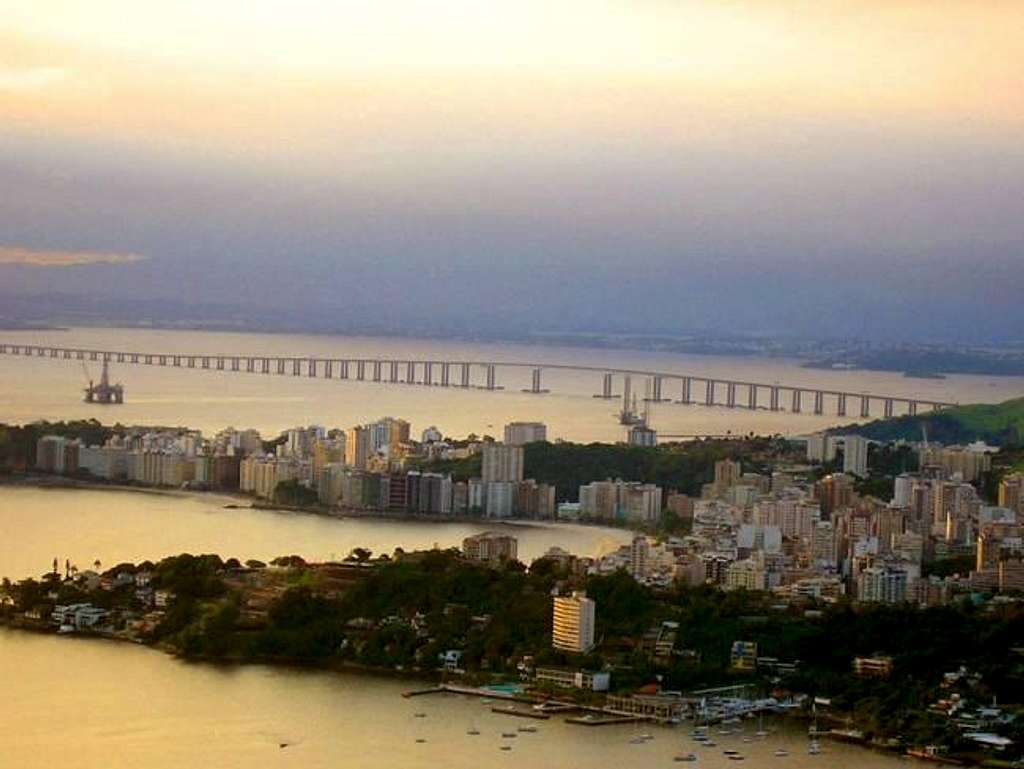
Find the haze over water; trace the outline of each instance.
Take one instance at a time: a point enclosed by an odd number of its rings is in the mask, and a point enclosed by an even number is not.
[[[239,428],[254,427],[268,437],[296,425],[317,424],[329,427],[347,427],[389,414],[410,420],[415,437],[428,425],[436,425],[447,435],[458,438],[470,433],[500,435],[503,424],[516,420],[541,420],[549,425],[549,437],[583,442],[623,440],[623,431],[613,416],[620,403],[590,397],[601,389],[600,374],[544,371],[544,385],[556,391],[542,396],[519,392],[528,385],[529,371],[524,369],[511,378],[501,372],[502,392],[488,392],[266,375],[113,364],[112,376],[126,385],[126,405],[113,407],[84,404],[80,395],[86,379],[81,362],[0,355],[0,418],[8,422],[93,418],[110,423],[188,426],[211,434],[229,425]],[[1024,393],[1024,378],[953,375],[941,380],[907,378],[895,372],[806,370],[793,360],[676,354],[417,339],[222,333],[183,331],[81,328],[63,332],[2,332],[3,341],[117,350],[177,353],[275,355],[547,362],[662,371],[768,383],[780,383],[957,402],[998,402]],[[664,434],[784,433],[797,434],[841,423],[836,415],[812,416],[805,414],[662,404],[652,408],[652,426]],[[677,384],[666,381],[664,395],[678,400]],[[99,377],[99,363],[87,363],[91,377]],[[634,390],[643,395],[643,382],[634,377]]]

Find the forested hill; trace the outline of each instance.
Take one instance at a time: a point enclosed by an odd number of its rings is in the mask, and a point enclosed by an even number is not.
[[[981,440],[993,445],[1016,446],[1024,440],[1024,396],[997,404],[977,404],[954,407],[939,412],[874,421],[858,425],[833,429],[831,433],[840,434],[856,433],[875,440],[888,441],[902,439],[919,441],[922,437],[922,428],[926,428],[928,440],[948,445],[965,443]]]

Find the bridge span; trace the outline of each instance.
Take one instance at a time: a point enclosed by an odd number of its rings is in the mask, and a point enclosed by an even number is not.
[[[0,355],[34,357],[73,361],[102,361],[113,363],[217,371],[222,372],[331,379],[397,385],[474,389],[497,391],[506,389],[499,381],[499,373],[529,371],[530,385],[521,391],[539,395],[550,391],[542,386],[545,371],[592,373],[599,387],[594,398],[622,399],[628,409],[633,377],[644,380],[644,400],[651,403],[673,403],[801,414],[871,417],[887,417],[949,407],[955,404],[907,396],[837,390],[791,384],[755,382],[679,373],[609,367],[526,362],[326,357],[107,350],[0,342]],[[622,393],[614,392],[621,383]]]

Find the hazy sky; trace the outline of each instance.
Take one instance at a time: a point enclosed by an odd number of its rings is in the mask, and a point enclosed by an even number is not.
[[[865,335],[896,338],[1024,336],[1024,4],[1018,0],[628,0],[266,1],[0,0],[0,291],[60,292],[305,309],[346,322],[418,323],[424,319],[537,328],[685,331],[716,325],[731,331]]]

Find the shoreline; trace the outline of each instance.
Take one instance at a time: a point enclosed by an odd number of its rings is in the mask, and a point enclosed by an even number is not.
[[[111,642],[138,646],[185,664],[201,665],[224,669],[259,666],[319,674],[337,674],[358,676],[370,679],[384,679],[425,686],[428,693],[444,693],[485,698],[502,698],[500,694],[486,691],[486,687],[500,682],[483,683],[479,682],[452,683],[445,671],[403,670],[368,666],[346,661],[336,661],[326,664],[290,659],[267,657],[237,657],[215,658],[204,656],[185,656],[165,645],[141,640],[97,633],[79,632],[62,635],[52,628],[19,624],[0,616],[0,631],[21,632],[67,640],[93,642]],[[963,766],[989,766],[986,762],[957,759],[932,759],[908,749],[890,747],[866,738],[854,738],[840,731],[818,730],[817,737],[851,745],[871,753],[879,753],[922,763],[939,763]],[[788,711],[776,713],[776,717],[784,721],[811,722],[809,714]],[[692,725],[688,720],[674,724],[659,724],[651,721],[648,725],[674,731]],[[540,702],[537,698],[524,696],[512,698],[520,702]],[[601,709],[581,704],[581,709],[591,711]],[[454,686],[451,691],[445,686]]]
[[[136,493],[162,497],[185,499],[214,499],[218,497],[227,502],[221,508],[299,514],[341,520],[376,520],[389,522],[475,524],[485,527],[508,527],[522,529],[540,529],[563,526],[574,526],[630,533],[638,530],[610,525],[606,522],[577,520],[567,521],[554,519],[490,518],[475,516],[414,515],[376,510],[363,511],[355,508],[325,508],[282,505],[237,492],[217,490],[181,489],[109,483],[65,476],[26,473],[21,475],[0,474],[0,487],[8,486],[48,491],[53,490],[76,491],[102,491]]]

